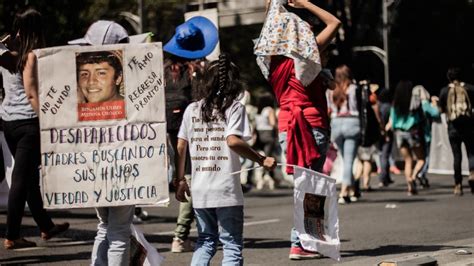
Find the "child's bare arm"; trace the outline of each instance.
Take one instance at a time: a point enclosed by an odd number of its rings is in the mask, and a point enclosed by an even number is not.
[[[175,196],[178,201],[183,202],[187,202],[185,194],[191,194],[188,186],[184,176],[185,172],[185,167],[187,147],[187,141],[183,139],[178,138],[177,147],[177,151],[178,157],[176,169],[177,173],[176,178],[173,182],[174,186],[176,187],[176,191]]]
[[[316,37],[316,41],[318,45],[319,50],[322,51],[326,48],[335,36],[337,31],[341,24],[340,20],[330,13],[320,8],[314,4],[307,0],[289,0],[288,3],[291,6],[297,8],[304,8],[306,9],[316,16],[327,25]]]
[[[243,140],[239,137],[235,135],[231,135],[227,137],[227,145],[235,152],[241,156],[256,162],[268,170],[273,170],[276,166],[276,162],[275,158],[271,157],[267,157],[260,154],[253,149]]]

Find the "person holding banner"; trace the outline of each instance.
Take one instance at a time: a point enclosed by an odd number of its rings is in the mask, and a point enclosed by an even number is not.
[[[92,265],[129,265],[130,257],[130,246],[131,226],[133,219],[135,205],[124,205],[126,206],[108,207],[102,207],[96,208],[97,215],[99,219],[98,229],[92,252]],[[128,34],[124,28],[115,22],[101,20],[92,24],[83,38],[68,42],[69,44],[92,45],[104,45],[122,43],[129,43],[129,38]],[[117,82],[122,83],[122,70],[112,66],[119,63],[105,60],[99,58],[94,65],[102,64],[107,66],[107,74],[100,78],[100,72],[105,70],[102,68],[98,68],[98,79],[102,79],[102,89],[104,93],[100,92],[95,96],[89,99],[87,89],[88,83],[84,81],[82,89],[87,100],[91,102],[98,102],[122,98],[115,96],[118,92],[117,88],[118,86]],[[96,54],[101,58],[108,58],[117,61],[112,51],[104,54]],[[82,63],[77,68],[80,85],[81,75],[81,71],[85,71],[85,69],[81,69]],[[76,61],[81,62],[82,59]],[[108,93],[105,93],[106,89]]]
[[[69,223],[54,224],[44,208],[39,185],[40,146],[40,135],[37,105],[33,105],[30,93],[36,85],[35,68],[36,58],[32,50],[44,47],[44,41],[41,14],[35,10],[29,9],[21,13],[17,14],[14,22],[15,42],[18,47],[11,47],[19,53],[16,59],[16,69],[12,72],[2,70],[5,92],[5,98],[2,104],[2,111],[3,127],[7,143],[14,157],[15,163],[12,174],[12,182],[9,195],[5,245],[4,249],[16,249],[36,246],[36,243],[26,240],[20,236],[21,221],[24,214],[25,203],[27,202],[34,219],[40,229],[42,239],[47,240],[69,229]]]
[[[237,66],[231,62],[227,55],[220,55],[218,60],[211,62],[204,72],[204,76],[199,86],[199,94],[198,101],[191,104],[186,108],[178,136],[178,156],[177,175],[179,179],[176,194],[177,201],[187,202],[186,194],[191,195],[198,227],[198,238],[192,260],[191,265],[208,265],[216,252],[219,238],[223,245],[223,265],[243,265],[242,251],[243,247],[243,194],[240,182],[240,160],[239,155],[257,162],[267,170],[275,169],[276,163],[275,158],[262,156],[244,141],[250,138],[250,125],[244,106],[237,100],[244,90],[239,78],[239,72]],[[192,177],[191,192],[184,176],[188,143],[192,164]]]
[[[321,61],[319,53],[327,48],[337,32],[340,22],[336,17],[307,0],[270,0],[268,4],[268,11],[266,20],[259,38],[255,43],[254,52],[257,57],[257,62],[263,73],[270,83],[281,109],[278,119],[279,137],[283,152],[286,156],[288,164],[292,164],[321,171],[324,164],[328,145],[329,124],[326,91],[321,75],[317,76],[321,70]],[[297,260],[319,258],[321,254],[304,250],[299,240],[296,230],[293,228],[291,234],[291,246],[289,258]],[[315,36],[311,26],[296,13],[307,19],[315,16],[327,25]],[[292,167],[287,167],[287,173],[293,173]]]

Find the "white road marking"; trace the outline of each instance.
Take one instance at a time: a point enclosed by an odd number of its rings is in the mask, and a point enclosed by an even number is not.
[[[257,221],[249,222],[244,222],[244,227],[246,226],[250,226],[264,224],[275,223],[280,222],[280,219],[270,219],[268,220]],[[153,233],[150,235],[174,235],[174,231],[169,231],[165,232],[159,232]],[[197,229],[191,229],[190,232],[197,232]]]
[[[28,248],[24,248],[18,249],[14,249],[14,251],[22,252],[29,251],[40,250],[48,248],[46,247],[32,247]]]

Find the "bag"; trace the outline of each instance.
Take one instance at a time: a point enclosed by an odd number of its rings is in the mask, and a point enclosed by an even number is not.
[[[361,128],[361,146],[365,147],[369,147],[374,144],[379,140],[381,136],[380,129],[380,124],[377,119],[376,115],[369,98],[370,96],[370,92],[368,84],[364,84],[364,85],[358,88],[357,95],[359,111],[359,116]]]
[[[459,83],[449,83],[449,89],[447,99],[447,117],[448,121],[453,121],[457,120],[462,117],[472,117],[472,112],[471,105],[469,97],[465,87],[464,81]]]
[[[294,221],[296,230],[302,246],[306,250],[320,253],[338,261],[340,260],[340,243],[339,234],[338,204],[337,202],[338,198],[336,188],[336,180],[312,170],[294,166]]]
[[[142,231],[136,227],[132,223],[131,228],[132,235],[130,236],[131,240],[130,247],[130,265],[149,266],[157,266],[161,265],[164,259],[158,252],[156,248],[151,245],[145,238]]]

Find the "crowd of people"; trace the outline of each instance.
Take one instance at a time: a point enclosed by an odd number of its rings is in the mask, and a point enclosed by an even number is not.
[[[442,89],[439,97],[431,96],[425,88],[403,79],[392,89],[382,88],[367,81],[356,81],[349,66],[343,64],[332,70],[326,68],[333,40],[341,23],[336,17],[307,0],[268,0],[266,21],[254,49],[258,63],[272,90],[253,101],[256,106],[242,104],[246,92],[237,67],[228,54],[222,53],[216,61],[205,60],[219,41],[217,28],[205,17],[195,17],[176,27],[175,34],[163,47],[166,57],[164,64],[167,130],[173,162],[176,167],[170,182],[176,190],[175,195],[180,204],[174,239],[171,245],[171,252],[195,251],[190,265],[208,265],[215,253],[220,240],[223,244],[223,265],[242,265],[244,207],[243,192],[253,186],[261,190],[267,183],[270,190],[283,183],[275,168],[278,160],[329,174],[336,149],[342,158],[341,185],[338,203],[345,204],[357,201],[363,193],[373,191],[371,184],[372,166],[376,165],[380,187],[389,186],[393,181],[390,174],[392,146],[397,148],[403,160],[408,196],[418,194],[418,184],[427,189],[430,185],[427,176],[431,137],[431,123],[439,119],[442,112],[446,114],[448,133],[454,159],[454,195],[463,196],[461,165],[461,143],[466,145],[470,169],[469,185],[474,194],[474,141],[470,137],[474,131],[472,108],[474,87],[462,81],[459,68],[450,68],[447,75],[449,85]],[[4,249],[14,249],[37,246],[21,236],[21,220],[27,203],[40,230],[42,239],[48,240],[67,230],[69,223],[55,224],[43,207],[39,184],[40,144],[37,60],[33,50],[45,47],[41,14],[32,8],[16,15],[11,36],[0,43],[0,66],[4,94],[1,111],[2,131],[15,162],[9,192],[8,211]],[[94,265],[128,265],[130,249],[130,226],[134,218],[147,216],[133,205],[95,208],[99,221],[91,258]],[[84,101],[123,100],[124,92],[119,89],[123,74],[108,61],[83,61],[78,68],[78,81],[81,85],[80,92]],[[195,158],[201,155],[189,140],[204,134],[195,127],[225,127],[225,140],[221,140],[221,152],[230,160],[212,162],[226,171],[210,174],[196,171],[194,166],[201,164]],[[113,21],[99,21],[92,24],[83,38],[71,41],[71,45],[107,45],[129,42],[129,35],[123,27]],[[289,258],[296,260],[322,257],[319,253],[304,250],[293,227]],[[234,173],[254,163],[263,167],[242,185]],[[321,30],[313,34],[310,17],[316,17],[326,25]],[[198,229],[198,241],[194,244],[188,237],[194,218]],[[108,96],[95,93],[108,83],[115,83]],[[280,175],[291,181],[293,167],[287,167]],[[110,69],[110,73],[98,74],[98,70]],[[114,53],[104,56],[113,59]]]

